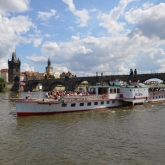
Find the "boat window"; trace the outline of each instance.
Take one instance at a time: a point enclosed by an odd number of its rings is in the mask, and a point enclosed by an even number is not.
[[[84,106],[84,103],[80,103],[80,106]]]
[[[112,100],[112,103],[115,103],[115,100]]]
[[[71,106],[71,107],[75,107],[76,103],[72,103]]]
[[[87,106],[91,106],[91,102],[89,102],[88,101]]]
[[[114,88],[114,93],[116,93],[116,88]]]
[[[118,87],[117,89],[117,93],[120,93],[120,89]]]
[[[94,105],[98,105],[98,102],[94,102]]]
[[[101,105],[105,104],[104,103],[104,101],[101,101]]]
[[[107,92],[107,88],[99,88],[98,90],[98,94],[108,93]]]
[[[113,93],[113,89],[111,87],[110,89],[110,93]]]
[[[67,104],[64,103],[60,106],[64,107],[67,107]]]
[[[109,101],[107,101],[107,104],[109,104]]]

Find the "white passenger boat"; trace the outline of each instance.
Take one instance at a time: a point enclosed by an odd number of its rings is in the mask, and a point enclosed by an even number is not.
[[[138,83],[134,84],[123,84],[123,82],[119,81],[112,81],[111,80],[110,85],[101,85],[91,86],[87,89],[92,93],[88,95],[78,96],[68,96],[70,97],[65,96],[61,99],[60,100],[48,99],[22,99],[16,100],[16,108],[17,114],[18,116],[41,115],[53,114],[58,113],[69,112],[84,111],[101,109],[108,108],[118,107],[122,106],[129,105],[143,104],[147,102],[164,101],[165,101],[165,93],[164,86],[160,86],[162,87],[160,88],[157,86],[150,86]]]

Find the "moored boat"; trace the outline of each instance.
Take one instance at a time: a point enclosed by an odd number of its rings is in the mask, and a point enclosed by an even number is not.
[[[143,103],[158,101],[165,101],[165,94],[164,87],[160,88],[152,86],[150,86],[138,83],[134,84],[124,84],[123,82],[119,81],[112,81],[111,80],[110,85],[102,85],[90,86],[88,87],[89,95],[73,96],[64,96],[60,99],[59,100],[51,99],[19,99],[15,101],[16,103],[16,107],[17,115],[20,116],[39,115],[43,115],[68,112],[84,111],[101,109],[108,108],[118,107],[128,105],[145,104]]]

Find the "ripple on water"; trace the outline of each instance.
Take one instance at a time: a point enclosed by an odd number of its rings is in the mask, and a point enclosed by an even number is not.
[[[165,114],[164,103],[152,104],[148,104],[140,106],[107,109],[99,111],[80,112],[45,116],[34,116],[17,118],[15,115],[15,107],[14,102],[9,101],[5,102],[1,100],[0,114],[0,145],[1,149],[0,156],[0,164],[11,165],[16,165],[29,164],[33,165],[40,164],[56,164],[61,165],[66,164],[68,165],[87,164],[91,165],[96,164],[102,164],[107,165],[112,164],[133,165],[131,164],[142,165],[156,165],[154,164],[164,165],[165,159],[164,155],[165,151],[165,145],[164,141],[165,135],[165,127],[164,129],[165,121]],[[2,99],[2,94],[0,94],[1,99]]]

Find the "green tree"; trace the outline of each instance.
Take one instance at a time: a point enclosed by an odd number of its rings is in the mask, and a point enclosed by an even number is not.
[[[54,79],[55,78],[54,75],[49,75],[50,80],[51,79]]]
[[[0,91],[4,91],[6,86],[6,82],[4,78],[0,77]]]

